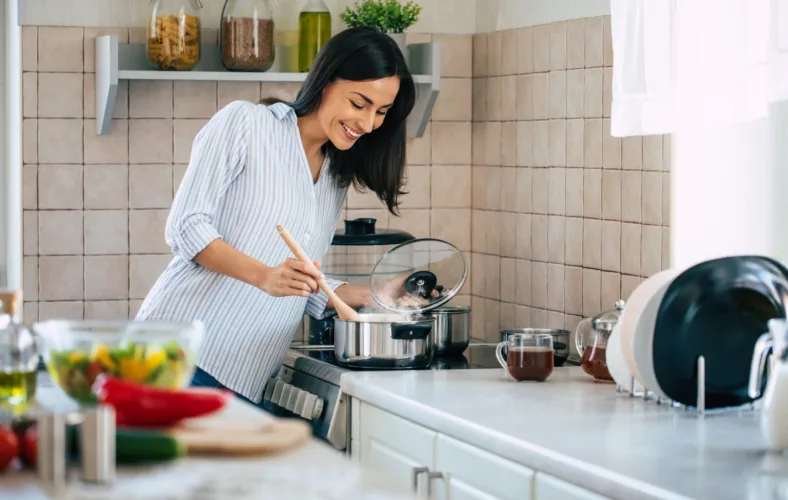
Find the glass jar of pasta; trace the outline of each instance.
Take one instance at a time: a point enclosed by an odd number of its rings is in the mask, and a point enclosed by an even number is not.
[[[148,20],[146,50],[148,60],[152,65],[161,70],[191,70],[200,60],[201,30],[199,12],[202,7],[201,0],[151,0],[151,14]]]

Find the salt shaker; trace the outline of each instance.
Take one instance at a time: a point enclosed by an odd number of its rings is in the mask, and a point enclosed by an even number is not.
[[[115,435],[116,431],[115,424],[115,412],[112,406],[101,405],[96,407],[84,409],[82,427],[80,434],[80,444],[83,481],[91,483],[106,484],[114,481],[116,472],[115,463]]]
[[[37,452],[37,476],[50,489],[56,490],[65,486],[66,482],[66,425],[67,415],[60,413],[43,411],[37,415],[37,431],[38,435]]]

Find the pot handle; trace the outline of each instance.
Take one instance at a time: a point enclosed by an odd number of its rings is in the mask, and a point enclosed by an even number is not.
[[[425,340],[431,332],[433,326],[429,323],[415,324],[397,324],[395,323],[391,325],[391,338],[395,340]]]

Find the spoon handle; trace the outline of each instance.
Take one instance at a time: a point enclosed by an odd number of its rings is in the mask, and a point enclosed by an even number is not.
[[[318,286],[331,300],[340,318],[347,321],[355,321],[360,322],[362,319],[359,314],[338,297],[334,291],[330,288],[325,279],[318,279]],[[306,254],[301,246],[285,228],[280,223],[276,227],[279,234],[296,258],[314,270],[317,270],[312,261]]]

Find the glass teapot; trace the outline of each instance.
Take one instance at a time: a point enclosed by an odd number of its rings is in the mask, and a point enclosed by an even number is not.
[[[37,370],[39,358],[35,340],[30,331],[17,321],[19,309],[21,305],[21,296],[20,292],[0,291],[0,301],[2,305],[0,312],[0,405],[8,404],[12,406],[25,405],[33,401],[35,394]]]
[[[591,376],[595,382],[615,383],[607,367],[606,352],[608,339],[619,320],[625,304],[622,299],[615,302],[615,309],[604,312],[592,318],[586,318],[579,323],[575,335],[575,343],[577,350],[581,357],[581,365],[584,371]]]

